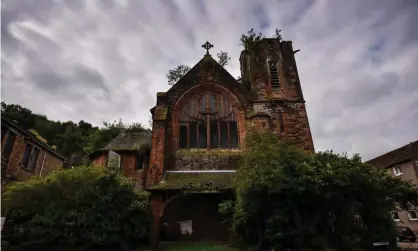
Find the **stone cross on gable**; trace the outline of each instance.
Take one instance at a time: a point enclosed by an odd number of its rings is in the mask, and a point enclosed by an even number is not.
[[[209,53],[209,49],[215,47],[207,41],[206,43],[201,46],[207,50],[206,55],[211,55]]]

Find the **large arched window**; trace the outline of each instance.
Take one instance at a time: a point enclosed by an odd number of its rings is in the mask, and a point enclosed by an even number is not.
[[[178,117],[179,127],[179,131],[178,148],[206,148],[210,149],[219,148],[238,148],[238,126],[235,112],[232,106],[232,102],[226,97],[220,94],[213,92],[204,92],[193,96],[183,104]]]

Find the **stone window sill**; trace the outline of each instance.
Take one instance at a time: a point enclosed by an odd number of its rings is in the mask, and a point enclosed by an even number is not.
[[[22,169],[28,172],[35,173],[35,170],[28,169],[28,168],[22,165],[20,165]]]

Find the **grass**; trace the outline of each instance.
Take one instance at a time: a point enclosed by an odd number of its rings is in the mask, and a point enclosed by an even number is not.
[[[239,249],[231,247],[228,246],[224,244],[212,243],[171,243],[169,244],[160,244],[158,251],[239,251]]]

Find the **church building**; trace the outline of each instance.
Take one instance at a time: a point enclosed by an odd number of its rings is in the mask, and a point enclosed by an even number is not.
[[[151,110],[153,122],[152,132],[124,132],[112,141],[108,146],[92,155],[95,165],[107,165],[113,161],[135,182],[139,188],[148,190],[151,194],[152,220],[150,227],[150,242],[154,245],[161,241],[221,241],[228,240],[228,229],[218,211],[218,204],[224,200],[233,198],[231,183],[238,165],[240,150],[249,125],[261,130],[267,130],[301,149],[314,153],[314,148],[303,96],[291,41],[280,41],[275,38],[265,38],[255,44],[251,50],[243,50],[240,55],[241,79],[237,80],[212,58],[208,50],[214,46],[207,42],[202,46],[207,52],[199,62],[166,92],[158,92],[156,104]]]

